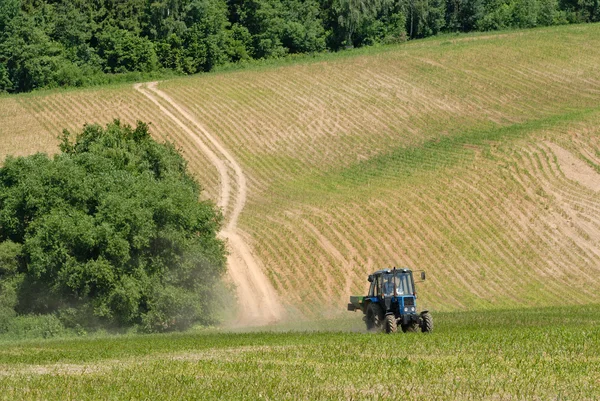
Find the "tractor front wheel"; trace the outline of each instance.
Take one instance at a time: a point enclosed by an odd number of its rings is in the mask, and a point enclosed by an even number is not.
[[[405,325],[402,325],[402,331],[406,333],[407,332],[417,332],[417,331],[419,327],[418,322],[414,322],[414,321]]]
[[[397,331],[397,324],[395,316],[392,314],[385,316],[385,330],[387,334],[396,333]]]
[[[367,309],[366,320],[367,330],[371,331],[376,330],[381,330],[383,315],[383,313],[380,306],[376,304],[370,303]]]
[[[421,331],[424,333],[429,333],[433,331],[433,321],[432,317],[430,313],[423,313],[421,317]]]

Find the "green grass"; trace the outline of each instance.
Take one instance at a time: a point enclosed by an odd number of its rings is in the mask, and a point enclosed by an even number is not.
[[[191,334],[179,334],[5,343],[0,351],[0,399],[247,399],[312,399],[598,399],[600,395],[600,306],[434,314],[436,330],[432,335],[414,334],[391,335],[364,333],[358,312],[351,319],[274,328],[270,331],[240,333],[212,330]],[[292,331],[300,327],[307,331]]]

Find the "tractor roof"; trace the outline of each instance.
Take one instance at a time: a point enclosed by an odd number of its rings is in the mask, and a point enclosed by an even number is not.
[[[379,270],[373,273],[373,275],[377,275],[386,274],[392,273],[394,269],[381,269],[383,270]],[[407,268],[395,268],[395,270],[403,273],[407,273],[411,272],[411,270]]]

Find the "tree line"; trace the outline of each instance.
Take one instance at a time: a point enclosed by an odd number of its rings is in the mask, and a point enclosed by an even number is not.
[[[392,43],[434,35],[441,32],[484,31],[600,21],[599,0],[0,0],[0,92],[24,92],[39,88],[66,86],[82,86],[106,82],[115,76],[164,73],[190,74],[211,70],[219,65],[259,59],[279,58],[291,54],[331,51],[380,43]]]

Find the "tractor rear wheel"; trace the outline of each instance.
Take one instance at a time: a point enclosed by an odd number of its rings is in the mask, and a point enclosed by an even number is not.
[[[427,313],[423,313],[421,317],[421,331],[424,333],[429,333],[433,331],[433,320],[431,314]]]
[[[367,309],[366,320],[367,330],[381,330],[382,326],[383,313],[381,307],[374,303],[370,303]]]
[[[392,314],[385,316],[385,330],[387,334],[396,333],[397,331],[397,324],[395,316]]]

